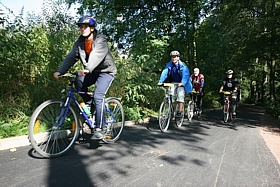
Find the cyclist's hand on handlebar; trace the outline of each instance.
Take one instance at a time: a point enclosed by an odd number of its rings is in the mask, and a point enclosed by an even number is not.
[[[160,86],[163,86],[163,83],[159,83],[156,85]]]
[[[184,86],[183,83],[179,83],[178,86],[179,87],[183,87]]]
[[[89,70],[84,69],[82,70],[78,70],[78,76],[84,76],[89,73]]]
[[[52,75],[54,75],[54,78],[58,79],[61,74],[60,72],[56,72]]]

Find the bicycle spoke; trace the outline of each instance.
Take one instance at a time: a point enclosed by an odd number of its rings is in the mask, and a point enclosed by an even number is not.
[[[102,140],[106,143],[113,143],[118,140],[122,132],[124,125],[124,112],[123,108],[121,104],[117,99],[113,98],[109,98],[107,99],[106,100],[106,113],[105,111],[106,121],[105,138]]]
[[[29,126],[29,138],[32,145],[35,150],[40,154],[45,157],[55,157],[63,155],[72,146],[76,139],[78,135],[78,126],[79,122],[75,112],[70,106],[69,111],[64,107],[62,100],[50,100],[41,104],[34,112],[31,118]],[[66,116],[66,112],[68,112]]]
[[[170,109],[171,105],[168,101],[164,101],[164,103],[163,101],[160,107],[158,119],[159,123],[160,130],[163,132],[166,132],[169,126],[171,118]]]

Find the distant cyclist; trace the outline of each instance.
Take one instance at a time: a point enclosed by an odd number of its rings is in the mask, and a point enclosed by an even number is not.
[[[197,93],[198,91],[197,98],[197,104],[199,111],[200,115],[202,111],[202,100],[204,85],[204,75],[200,73],[199,68],[194,68],[194,72],[191,76],[190,79],[192,83],[193,88]],[[192,95],[191,96],[192,98]]]
[[[229,91],[232,92],[231,97],[232,108],[233,116],[236,116],[236,107],[237,103],[238,89],[238,80],[233,75],[233,70],[227,70],[226,73],[227,76],[226,77],[223,81],[219,91],[221,93],[225,91]]]
[[[182,117],[182,113],[184,101],[185,93],[186,92],[187,94],[191,92],[192,88],[192,86],[190,80],[190,74],[188,66],[183,62],[180,59],[180,53],[177,51],[173,51],[170,53],[171,59],[166,65],[166,66],[162,72],[159,80],[158,85],[162,85],[164,82],[179,83],[178,86],[174,86],[174,90],[177,90],[177,100],[179,107],[177,108],[179,108],[177,112],[176,117]]]

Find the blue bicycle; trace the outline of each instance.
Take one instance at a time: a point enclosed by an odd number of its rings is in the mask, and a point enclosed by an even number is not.
[[[29,124],[28,134],[29,140],[34,150],[44,157],[51,158],[61,156],[67,152],[78,138],[85,137],[86,134],[91,134],[94,127],[94,114],[95,108],[93,107],[92,115],[88,116],[81,107],[75,97],[75,94],[87,94],[93,97],[93,92],[84,92],[74,89],[74,80],[78,73],[68,73],[62,76],[69,79],[68,93],[65,89],[62,90],[63,98],[61,99],[56,99],[48,100],[44,102],[36,108],[31,117]],[[118,140],[123,129],[125,121],[124,118],[124,111],[122,105],[118,99],[114,97],[105,98],[105,106],[106,128],[104,129],[105,137],[101,140],[107,143],[112,143]]]

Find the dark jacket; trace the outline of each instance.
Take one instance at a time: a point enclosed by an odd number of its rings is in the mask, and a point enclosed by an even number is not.
[[[233,77],[233,78],[230,79],[226,78],[224,79],[222,83],[223,89],[223,91],[232,91],[236,88],[238,88],[238,81],[237,79]]]
[[[58,71],[62,74],[65,74],[79,59],[83,64],[85,69],[89,70],[91,72],[101,72],[108,73],[114,75],[116,74],[117,70],[114,60],[108,46],[107,41],[105,36],[100,33],[96,30],[94,30],[94,39],[92,45],[92,50],[90,54],[86,56],[84,41],[84,37],[82,36],[79,37],[74,44],[71,51],[68,54],[63,61],[63,62]]]

